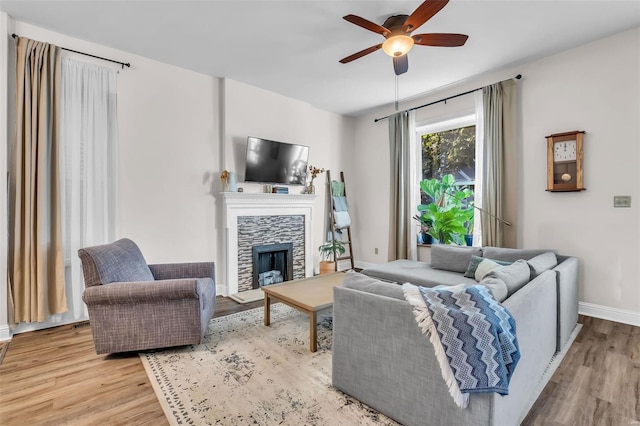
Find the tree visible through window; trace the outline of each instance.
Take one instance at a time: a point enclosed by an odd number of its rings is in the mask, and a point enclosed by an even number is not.
[[[476,125],[464,127],[432,133],[424,134],[421,137],[422,159],[422,179],[441,179],[443,175],[452,174],[455,178],[457,184],[466,186],[473,190],[475,186],[475,163]],[[426,204],[430,201],[423,192],[421,203]]]

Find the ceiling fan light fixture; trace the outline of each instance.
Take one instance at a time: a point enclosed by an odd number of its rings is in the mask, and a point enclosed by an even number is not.
[[[393,35],[386,39],[382,46],[383,51],[388,55],[392,57],[398,57],[402,56],[406,54],[410,51],[414,44],[414,40],[409,36],[405,34],[399,34],[397,35]]]

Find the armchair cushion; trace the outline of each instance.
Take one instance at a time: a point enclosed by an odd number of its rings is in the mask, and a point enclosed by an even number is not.
[[[140,250],[134,242],[125,238],[109,244],[84,248],[77,252],[82,260],[86,286],[92,286],[120,282],[154,281],[155,279]]]

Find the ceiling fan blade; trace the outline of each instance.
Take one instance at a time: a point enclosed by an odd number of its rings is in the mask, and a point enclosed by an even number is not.
[[[376,51],[382,47],[382,43],[377,45],[373,46],[353,54],[340,60],[339,62],[345,64],[352,61]]]
[[[377,24],[358,16],[351,14],[342,17],[346,20],[354,24],[371,31],[383,35],[391,33],[387,28]]]
[[[404,23],[403,28],[406,32],[410,32],[416,29],[422,25],[436,14],[447,4],[449,0],[426,0],[408,17]]]
[[[396,75],[400,75],[407,72],[408,70],[408,55],[406,54],[398,57],[393,57],[393,61],[394,69]]]
[[[432,33],[430,34],[420,34],[412,36],[415,44],[420,45],[429,46],[452,47],[458,47],[464,45],[468,39],[468,35],[461,34],[439,33]]]

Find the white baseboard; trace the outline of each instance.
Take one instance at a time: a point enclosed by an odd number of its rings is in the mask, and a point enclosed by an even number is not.
[[[10,341],[12,338],[12,334],[9,326],[7,325],[1,325],[0,328],[0,342],[5,341]]]
[[[579,302],[579,313],[583,315],[627,324],[635,326],[640,326],[640,312],[631,311],[615,308],[584,302]]]
[[[226,285],[222,284],[216,284],[216,296],[222,296],[227,297],[230,295],[228,294],[227,293],[227,289]]]

